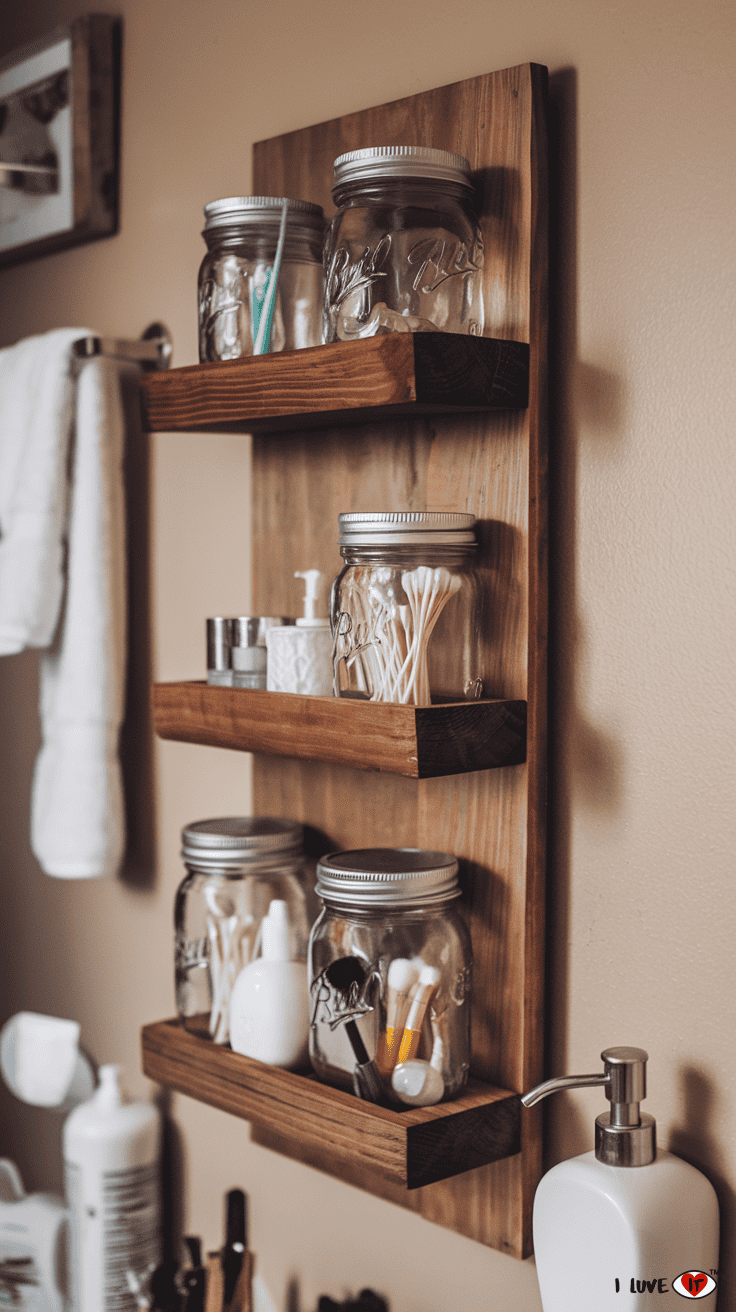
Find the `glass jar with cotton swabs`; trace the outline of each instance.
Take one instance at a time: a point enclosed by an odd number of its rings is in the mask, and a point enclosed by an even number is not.
[[[347,512],[339,515],[339,545],[345,564],[333,585],[331,605],[335,691],[338,696],[375,701],[422,705],[435,701],[475,700],[483,696],[485,655],[490,629],[486,595],[476,563],[475,516],[465,513],[416,511]]]
[[[175,984],[177,1012],[188,1030],[222,1045],[229,1042],[229,1012],[231,991],[238,976],[259,954],[262,922],[274,900],[284,903],[293,959],[305,962],[310,920],[311,882],[303,846],[303,826],[292,821],[265,817],[226,817],[195,822],[182,829],[182,857],[188,873],[177,890],[175,905]]]
[[[368,1101],[427,1107],[458,1094],[468,1079],[470,1049],[469,1006],[472,960],[469,932],[459,907],[458,862],[452,854],[410,848],[396,849],[374,848],[335,853],[318,862],[316,891],[324,906],[310,933],[308,967],[310,991],[310,1059],[317,1077]]]

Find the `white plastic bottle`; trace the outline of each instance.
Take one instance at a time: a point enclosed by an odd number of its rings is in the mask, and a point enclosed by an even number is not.
[[[294,576],[305,579],[304,616],[296,619],[295,625],[270,628],[266,633],[267,656],[266,685],[269,691],[325,696],[333,696],[332,641],[329,618],[317,614],[324,589],[326,576],[317,569],[296,572]]]
[[[719,1210],[716,1192],[704,1174],[673,1154],[657,1149],[655,1119],[639,1110],[639,1102],[646,1096],[646,1051],[637,1048],[619,1047],[603,1051],[604,1072],[599,1075],[562,1077],[542,1084],[521,1099],[527,1107],[558,1089],[603,1084],[612,1109],[596,1119],[596,1150],[556,1165],[542,1178],[534,1199],[533,1234],[538,1279],[544,1312],[645,1312],[682,1312],[684,1298],[704,1300],[703,1306],[714,1312],[717,1293],[719,1237]]]
[[[245,966],[236,979],[230,995],[230,1043],[233,1051],[269,1064],[289,1069],[305,1065],[308,1060],[309,1015],[307,966],[304,962],[292,960],[291,937],[286,901],[273,898],[261,925],[261,956]]]
[[[104,1064],[99,1070],[100,1084],[91,1098],[71,1112],[64,1125],[63,1138],[66,1190],[71,1223],[70,1312],[134,1312],[137,1303],[129,1288],[126,1274],[129,1270],[140,1277],[161,1261],[159,1160],[160,1146],[160,1118],[157,1109],[148,1103],[127,1101],[120,1090],[118,1067]]]

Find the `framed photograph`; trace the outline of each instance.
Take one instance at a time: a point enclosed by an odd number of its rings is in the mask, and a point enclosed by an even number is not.
[[[0,268],[117,232],[118,214],[121,21],[110,15],[87,15],[0,60]]]

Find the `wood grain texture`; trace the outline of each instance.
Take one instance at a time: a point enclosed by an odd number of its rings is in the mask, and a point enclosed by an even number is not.
[[[472,1080],[459,1098],[432,1107],[398,1110],[365,1102],[321,1083],[311,1076],[282,1070],[236,1054],[229,1049],[188,1033],[177,1019],[145,1026],[142,1035],[144,1073],[150,1078],[278,1134],[285,1123],[306,1149],[329,1143],[333,1157],[359,1163],[405,1190],[412,1190],[519,1152],[520,1103],[516,1094]]]
[[[258,756],[253,767],[256,812],[295,815],[335,849],[377,844],[430,846],[458,854],[475,959],[472,1028],[473,1074],[519,1092],[542,1076],[543,988],[546,609],[546,411],[547,259],[545,69],[525,65],[408,98],[264,142],[254,147],[254,189],[265,194],[298,196],[322,204],[329,214],[332,162],[340,152],[373,144],[420,144],[458,151],[471,160],[484,234],[486,335],[530,343],[529,409],[371,421],[349,431],[335,419],[318,434],[292,430],[277,439],[254,436],[254,610],[293,614],[299,598],[292,571],[314,565],[334,576],[342,565],[336,545],[338,512],[371,509],[469,510],[479,518],[480,558],[493,598],[491,697],[529,700],[530,726],[526,764],[414,781],[334,766]],[[364,1163],[334,1162],[327,1144],[303,1146],[289,1129],[258,1127],[261,1141],[408,1207],[447,1227],[521,1257],[531,1252],[531,1201],[541,1170],[540,1117],[526,1111],[521,1120],[523,1153],[403,1196]]]
[[[406,333],[200,365],[144,375],[141,381],[145,427],[160,431],[269,431],[327,423],[358,422],[399,413],[521,408],[527,406],[529,351],[527,343],[435,333],[415,334]]]
[[[519,701],[456,703],[424,707],[398,706],[339,699],[213,687],[197,681],[156,685],[153,690],[154,728],[162,738],[283,756],[332,762],[364,770],[382,770],[415,778],[426,778],[517,764],[525,759],[526,703]]]

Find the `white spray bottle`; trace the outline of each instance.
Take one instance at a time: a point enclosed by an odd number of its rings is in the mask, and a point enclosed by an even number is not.
[[[100,1084],[91,1098],[73,1110],[64,1124],[63,1145],[67,1199],[71,1223],[71,1249],[70,1312],[132,1312],[137,1306],[128,1282],[128,1271],[140,1280],[150,1276],[161,1259],[159,1159],[160,1145],[160,1117],[156,1108],[148,1103],[127,1101],[120,1090],[118,1067],[104,1064],[99,1070]]]
[[[719,1209],[715,1191],[705,1175],[677,1156],[657,1148],[655,1118],[640,1111],[639,1104],[646,1095],[646,1051],[632,1047],[616,1047],[602,1051],[603,1074],[572,1076],[549,1080],[521,1097],[526,1107],[560,1089],[604,1085],[611,1111],[596,1118],[594,1151],[556,1165],[541,1180],[534,1199],[533,1231],[538,1280],[544,1312],[668,1312],[682,1312],[684,1299],[702,1299],[710,1312],[715,1310],[719,1241]]]
[[[230,1043],[233,1051],[282,1068],[296,1068],[308,1062],[309,1013],[307,968],[305,962],[293,960],[286,901],[273,899],[261,924],[261,956],[247,964],[235,980],[230,997]]]

